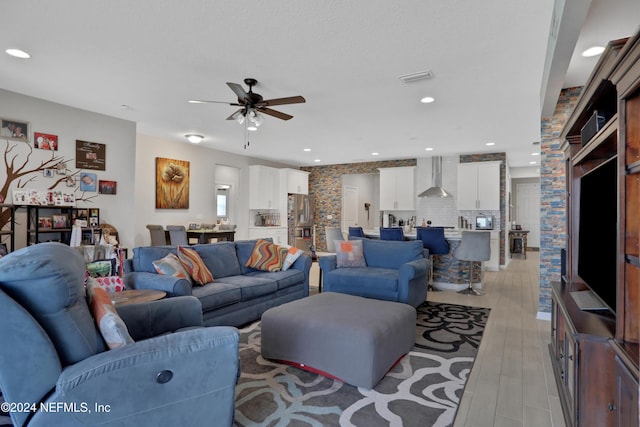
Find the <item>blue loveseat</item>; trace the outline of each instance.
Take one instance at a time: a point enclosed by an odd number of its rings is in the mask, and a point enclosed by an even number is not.
[[[127,289],[157,289],[167,292],[168,296],[177,296],[192,295],[198,298],[202,305],[204,326],[215,326],[219,325],[238,326],[260,319],[263,312],[272,307],[308,296],[309,292],[309,273],[311,265],[311,258],[302,254],[287,271],[271,272],[259,271],[245,266],[256,244],[256,239],[246,241],[222,242],[191,246],[200,256],[214,277],[214,281],[203,286],[193,285],[187,280],[158,274],[152,263],[171,253],[176,254],[177,246],[152,246],[135,248],[133,258],[126,260],[124,282]]]
[[[429,262],[421,241],[388,241],[368,239],[362,239],[363,252],[366,263],[366,267],[350,267],[338,268],[336,255],[323,256],[318,260],[323,276],[323,291],[345,293],[365,297],[406,303],[416,307],[425,302],[427,293]]]

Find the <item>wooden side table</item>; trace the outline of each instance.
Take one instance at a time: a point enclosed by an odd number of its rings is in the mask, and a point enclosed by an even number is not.
[[[149,302],[162,299],[166,296],[166,292],[157,290],[142,289],[138,290],[127,290],[110,294],[111,301],[116,305],[130,304],[135,303]]]

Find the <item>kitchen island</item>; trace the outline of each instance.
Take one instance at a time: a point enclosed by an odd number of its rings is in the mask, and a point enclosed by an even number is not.
[[[445,229],[445,238],[449,245],[449,254],[437,255],[433,257],[433,284],[434,288],[442,290],[453,290],[457,291],[462,290],[468,287],[470,262],[457,260],[453,255],[454,250],[460,244],[461,240],[462,229]],[[480,285],[482,278],[482,271],[480,262],[474,262],[472,285]],[[364,231],[366,238],[379,238],[379,230],[375,229],[365,229]],[[411,240],[416,239],[416,232],[415,231],[405,232],[405,238]],[[492,238],[500,232],[495,230],[491,232]]]

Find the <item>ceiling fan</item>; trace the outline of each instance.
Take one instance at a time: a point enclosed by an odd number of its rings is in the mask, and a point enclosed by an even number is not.
[[[302,103],[306,102],[305,98],[301,96],[296,96],[264,100],[261,95],[252,91],[252,88],[258,83],[256,79],[252,78],[245,78],[244,83],[250,88],[247,92],[240,84],[229,82],[226,83],[237,96],[237,102],[230,102],[199,100],[189,101],[193,103],[223,103],[241,107],[227,118],[227,120],[237,120],[241,125],[246,117],[257,125],[261,124],[261,119],[257,113],[261,113],[285,120],[293,119],[293,116],[267,107],[279,105]]]

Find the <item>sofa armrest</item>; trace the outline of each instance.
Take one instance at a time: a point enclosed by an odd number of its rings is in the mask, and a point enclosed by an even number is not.
[[[42,414],[50,421],[48,425],[69,425],[71,420],[64,418],[72,416],[74,421],[73,425],[95,425],[117,421],[122,425],[182,425],[187,416],[192,425],[232,425],[234,393],[239,365],[238,351],[239,335],[237,329],[229,327],[212,327],[195,329],[157,337],[103,352],[88,358],[66,368],[59,377],[54,391],[46,402],[86,403],[92,411],[69,414],[64,412]],[[109,411],[96,411],[94,405],[109,405]],[[33,417],[34,425],[40,425],[36,420],[38,413]]]
[[[400,267],[398,275],[399,282],[408,282],[417,277],[423,276],[427,274],[429,267],[429,260],[425,258],[420,259],[411,261],[403,264]]]
[[[320,269],[325,273],[336,269],[337,267],[337,256],[335,255],[325,255],[327,256],[323,256],[319,257],[318,261]]]
[[[125,323],[130,334],[135,341],[146,339],[185,328],[202,326],[202,310],[200,301],[196,297],[188,296],[183,296],[145,303],[116,305],[117,312]]]
[[[192,285],[188,280],[154,273],[136,271],[128,273],[124,277],[125,289],[152,289],[164,291],[166,292],[168,296],[192,296]]]

